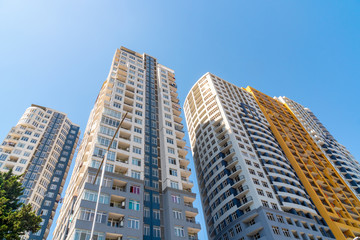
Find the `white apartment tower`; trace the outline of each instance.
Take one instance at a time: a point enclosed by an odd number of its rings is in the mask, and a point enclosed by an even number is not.
[[[198,212],[193,206],[196,195],[190,191],[194,184],[188,179],[192,171],[187,167],[190,161],[185,158],[186,154],[181,112],[173,70],[159,64],[156,59],[146,54],[140,54],[121,46],[115,53],[108,78],[103,84],[90,116],[79,151],[54,234],[54,239],[59,240],[69,239],[74,240],[90,238],[91,223],[94,217],[99,181],[93,186],[94,178],[99,165],[122,118],[127,114],[107,155],[105,173],[95,227],[95,235],[98,240],[173,239],[197,239],[197,234],[200,230],[200,225],[194,220]]]
[[[243,240],[262,239],[334,239],[331,231],[317,211],[283,151],[270,129],[270,125],[251,93],[228,82],[210,73],[206,73],[195,84],[191,89],[185,100],[184,108],[190,139],[207,229],[208,238],[212,240],[222,240],[239,239]]]
[[[0,171],[4,172],[12,169],[13,173],[17,175],[24,174],[22,178],[22,182],[25,189],[23,195],[19,200],[26,204],[30,204],[35,212],[42,217],[41,229],[35,233],[28,233],[22,239],[46,239],[48,235],[63,188],[74,153],[76,148],[79,134],[79,127],[71,122],[65,114],[52,109],[36,105],[27,108],[19,121],[10,131],[0,147]]]

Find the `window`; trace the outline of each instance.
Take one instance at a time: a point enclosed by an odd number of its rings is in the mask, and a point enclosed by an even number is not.
[[[175,235],[175,236],[179,237],[183,237],[185,236],[184,233],[184,227],[176,226],[174,227]]]
[[[116,102],[115,103],[114,101],[113,106],[117,108],[121,108],[121,104]]]
[[[263,200],[261,200],[263,206],[265,207],[269,207],[269,205],[267,201]]]
[[[266,213],[268,219],[272,221],[275,221],[274,215],[271,213]]]
[[[142,129],[137,127],[134,127],[134,132],[140,133],[141,134],[142,133]]]
[[[168,159],[170,164],[172,164],[176,165],[176,159],[174,158],[169,157]]]
[[[271,192],[266,192],[267,196],[267,197],[272,198],[273,198],[273,196]]]
[[[235,235],[233,228],[232,227],[229,231],[229,233],[230,237],[234,237]]]
[[[175,154],[175,149],[170,147],[168,147],[168,153],[173,154]]]
[[[160,202],[160,200],[159,195],[155,194],[153,196],[153,202],[157,204],[161,203]]]
[[[260,185],[259,180],[254,178],[252,179],[255,184]]]
[[[139,211],[140,209],[140,202],[135,200],[129,200],[129,209],[132,210]]]
[[[112,137],[115,133],[115,130],[112,129],[104,126],[100,126],[100,133],[107,135]]]
[[[136,107],[140,108],[141,110],[143,108],[142,104],[138,103],[136,103]]]
[[[134,122],[138,124],[142,124],[142,120],[140,119],[135,118],[135,121]]]
[[[154,219],[160,220],[160,211],[158,210],[153,210],[153,215]]]
[[[156,237],[161,237],[161,234],[160,227],[154,226],[153,229],[153,236]]]
[[[74,240],[78,240],[89,239],[92,237],[90,236],[91,232],[90,231],[77,229],[75,231],[75,235]],[[102,233],[94,232],[94,239],[103,240],[105,239],[105,237],[104,233]]]
[[[145,207],[144,210],[144,217],[148,217],[146,218],[150,217],[150,209]]]
[[[81,220],[89,221],[93,221],[95,213],[95,211],[91,209],[81,208],[79,214],[78,218]],[[96,222],[101,223],[105,223],[107,218],[106,213],[97,211],[99,212],[97,212]]]
[[[24,141],[28,141],[30,139],[27,137],[23,137],[25,136],[21,137],[21,140]]]
[[[171,188],[178,189],[179,189],[179,185],[178,182],[172,181],[170,182]]]
[[[276,203],[271,203],[272,208],[278,210],[278,207]]]
[[[150,194],[148,193],[144,193],[144,201],[150,201]]]
[[[15,171],[20,172],[23,170],[23,167],[21,167],[17,166],[15,169]]]
[[[140,179],[140,172],[136,171],[133,171],[132,169],[131,176],[133,178]]]
[[[242,228],[240,224],[236,224],[235,227],[235,229],[236,233],[240,233],[242,230]]]
[[[83,199],[86,200],[94,202],[98,201],[97,200],[97,192],[94,192],[89,190],[85,190],[83,195]],[[105,204],[109,204],[110,200],[110,199],[109,195],[105,194],[101,194],[99,200],[100,203]]]
[[[287,237],[291,237],[288,229],[282,228],[283,234]]]
[[[16,149],[12,152],[15,154],[20,155],[22,151],[17,149]]]
[[[279,235],[280,235],[280,231],[278,227],[274,226],[272,226],[272,231],[273,229],[274,234]]]
[[[139,229],[139,220],[134,218],[130,218],[132,217],[128,218],[128,228],[137,229]]]
[[[141,154],[141,148],[135,147],[134,145],[133,150],[133,152],[139,154]]]
[[[177,170],[173,169],[170,168],[169,171],[170,175],[175,176],[177,176]]]
[[[167,138],[167,143],[174,144],[174,140],[170,138]]]
[[[182,212],[179,210],[173,210],[173,215],[175,219],[182,219]]]
[[[135,158],[133,156],[132,160],[132,164],[137,166],[141,166],[141,159]]]
[[[142,139],[140,137],[134,136],[134,142],[138,143],[142,143]]]
[[[171,195],[172,201],[175,203],[180,204],[180,196],[178,195]]]
[[[130,186],[130,192],[136,194],[140,194],[140,186],[132,185],[134,186]]]
[[[264,196],[264,191],[260,189],[257,189],[257,193],[262,196]]]
[[[150,226],[148,225],[144,225],[144,235],[146,236],[150,236]]]
[[[280,223],[284,223],[284,220],[282,216],[278,215],[276,215],[277,219]]]

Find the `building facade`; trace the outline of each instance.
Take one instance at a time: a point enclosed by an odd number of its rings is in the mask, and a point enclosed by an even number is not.
[[[334,165],[332,159],[323,151],[319,145],[306,130],[305,128],[288,107],[279,101],[264,94],[248,86],[247,90],[252,93],[257,102],[262,109],[267,119],[271,126],[273,133],[289,160],[311,198],[318,211],[325,220],[331,229],[336,239],[351,239],[360,236],[360,201]]]
[[[310,109],[304,107],[298,103],[288,98],[284,97],[279,97],[278,100],[287,106],[296,117],[299,120],[306,130],[321,149],[327,157],[338,172],[347,183],[355,195],[360,199],[360,164],[349,151],[334,138],[325,127],[314,114]]]
[[[352,218],[346,229],[341,233],[337,232],[338,226],[349,220],[330,219],[319,208],[319,203],[303,177],[297,170],[297,165],[284,147],[268,117],[267,113],[252,90],[240,88],[208,72],[192,87],[185,101],[184,108],[190,139],[207,229],[208,237],[215,240],[241,239],[344,239],[360,234],[356,232],[357,222]],[[350,196],[351,192],[346,184],[340,183],[339,187],[345,192],[341,197]],[[273,100],[282,105],[281,101]],[[357,207],[357,202],[352,206]],[[338,221],[337,226],[333,221]],[[347,231],[353,231],[350,235]]]
[[[23,194],[20,199],[24,204],[30,204],[35,212],[42,217],[41,229],[35,233],[27,233],[22,239],[46,239],[48,235],[68,172],[77,144],[79,133],[79,127],[71,122],[65,114],[52,109],[36,105],[32,105],[25,112],[17,124],[10,131],[0,147],[0,171],[8,171],[12,169],[13,173],[17,175],[24,174],[22,178],[22,182],[25,189]]]
[[[95,227],[95,236],[99,239],[129,240],[140,239],[197,239],[197,234],[200,230],[200,225],[194,220],[199,211],[192,205],[196,196],[191,190],[193,184],[189,179],[191,172],[188,167],[189,161],[185,158],[186,154],[181,112],[174,75],[174,71],[158,63],[156,58],[121,47],[115,53],[108,78],[103,84],[90,116],[76,160],[75,166],[54,233],[54,239],[90,239],[91,223],[94,217],[99,180],[93,185],[96,172],[116,130],[120,126],[119,130],[107,154],[105,173]],[[121,125],[120,123],[125,114],[127,114]]]

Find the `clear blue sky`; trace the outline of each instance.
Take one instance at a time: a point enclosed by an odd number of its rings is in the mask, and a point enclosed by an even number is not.
[[[84,130],[90,112],[100,88],[108,73],[115,49],[122,45],[141,53],[145,52],[157,58],[159,62],[175,70],[181,103],[196,80],[207,72],[211,72],[239,86],[251,86],[271,96],[286,96],[310,108],[338,140],[360,160],[360,111],[358,95],[360,75],[360,2],[355,0],[343,1],[259,1],[255,0],[247,1],[120,1],[66,1],[6,1],[0,0],[0,100],[1,104],[0,139],[4,138],[11,127],[16,124],[25,109],[33,103],[63,111]],[[199,235],[200,239],[207,239],[201,209],[199,216],[203,229]]]

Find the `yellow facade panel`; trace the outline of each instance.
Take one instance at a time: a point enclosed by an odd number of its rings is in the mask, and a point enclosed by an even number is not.
[[[307,191],[319,212],[331,229],[336,239],[352,239],[357,236],[360,236],[360,202],[324,154],[289,108],[284,104],[248,86],[246,90],[252,94],[256,100],[268,121],[271,129],[276,138]]]

